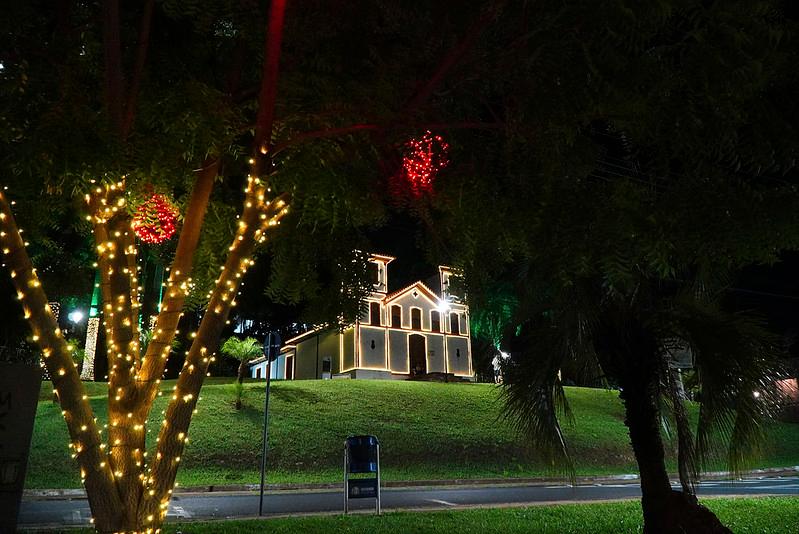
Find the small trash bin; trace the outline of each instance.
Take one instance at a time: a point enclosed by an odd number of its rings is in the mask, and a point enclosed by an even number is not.
[[[375,436],[364,435],[362,436],[351,436],[346,439],[344,445],[344,464],[345,472],[344,477],[345,487],[344,514],[349,512],[349,499],[368,498],[375,498],[377,515],[381,513],[380,473],[379,460],[379,442]],[[350,474],[373,474],[373,477],[350,478]]]

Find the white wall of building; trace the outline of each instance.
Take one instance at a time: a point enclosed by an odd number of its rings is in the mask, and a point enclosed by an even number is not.
[[[445,349],[444,334],[430,334],[426,334],[427,338],[427,363],[428,367],[427,372],[432,373],[442,373],[446,372],[445,366],[444,347]]]
[[[471,375],[470,357],[469,348],[469,341],[467,337],[461,336],[447,336],[447,356],[449,372],[458,375]]]
[[[281,354],[277,359],[272,362],[271,371],[271,379],[285,379],[286,365],[286,358],[284,354]],[[266,371],[267,363],[265,360],[250,367],[251,378],[260,379],[266,379]]]
[[[408,329],[412,329],[411,309],[416,308],[420,310],[421,318],[421,326],[423,331],[431,331],[431,321],[430,312],[437,309],[437,304],[429,299],[422,291],[416,290],[412,290],[398,298],[387,303],[389,323],[390,325],[391,307],[399,304],[402,308],[402,328]]]
[[[386,328],[361,325],[359,339],[359,353],[360,357],[359,368],[382,369],[386,369]]]

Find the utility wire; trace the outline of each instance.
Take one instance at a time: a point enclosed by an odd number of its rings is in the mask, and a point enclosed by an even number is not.
[[[786,299],[791,300],[799,300],[799,296],[782,294],[769,292],[759,291],[732,287],[734,288],[729,288],[729,291],[734,292],[765,296],[776,298]]]

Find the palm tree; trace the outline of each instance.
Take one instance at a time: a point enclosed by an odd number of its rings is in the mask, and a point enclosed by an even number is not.
[[[739,471],[756,451],[764,436],[765,423],[779,403],[779,394],[772,382],[781,373],[780,356],[784,350],[780,339],[766,330],[757,316],[725,310],[719,300],[723,287],[711,292],[699,285],[684,283],[670,287],[640,277],[626,292],[587,279],[573,285],[549,303],[555,305],[518,326],[506,338],[511,357],[505,365],[503,390],[509,419],[549,456],[550,463],[572,470],[567,444],[563,438],[558,414],[570,415],[558,372],[565,365],[597,365],[610,383],[617,385],[626,412],[625,422],[640,472],[646,532],[688,532],[714,533],[729,532],[710,511],[699,504],[692,488],[707,460],[724,455],[733,471]],[[672,364],[675,343],[691,350],[700,389],[700,408],[697,426],[692,429]],[[672,490],[665,465],[665,450],[661,431],[663,419],[673,420],[677,428],[679,473],[683,491]]]
[[[236,388],[237,393],[236,398],[236,409],[240,410],[242,406],[241,397],[242,387],[246,372],[247,363],[254,358],[262,354],[263,349],[261,344],[255,338],[249,337],[241,340],[232,335],[222,345],[221,350],[224,354],[240,361],[237,375]]]

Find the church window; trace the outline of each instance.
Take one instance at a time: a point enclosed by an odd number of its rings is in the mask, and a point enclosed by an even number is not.
[[[460,333],[459,314],[455,313],[450,313],[450,330],[452,334],[459,335]]]
[[[380,304],[376,302],[372,302],[370,305],[370,325],[380,326]]]
[[[431,332],[441,332],[441,318],[440,313],[436,310],[431,311]]]
[[[421,310],[417,308],[413,308],[411,311],[411,328],[421,330]]]

